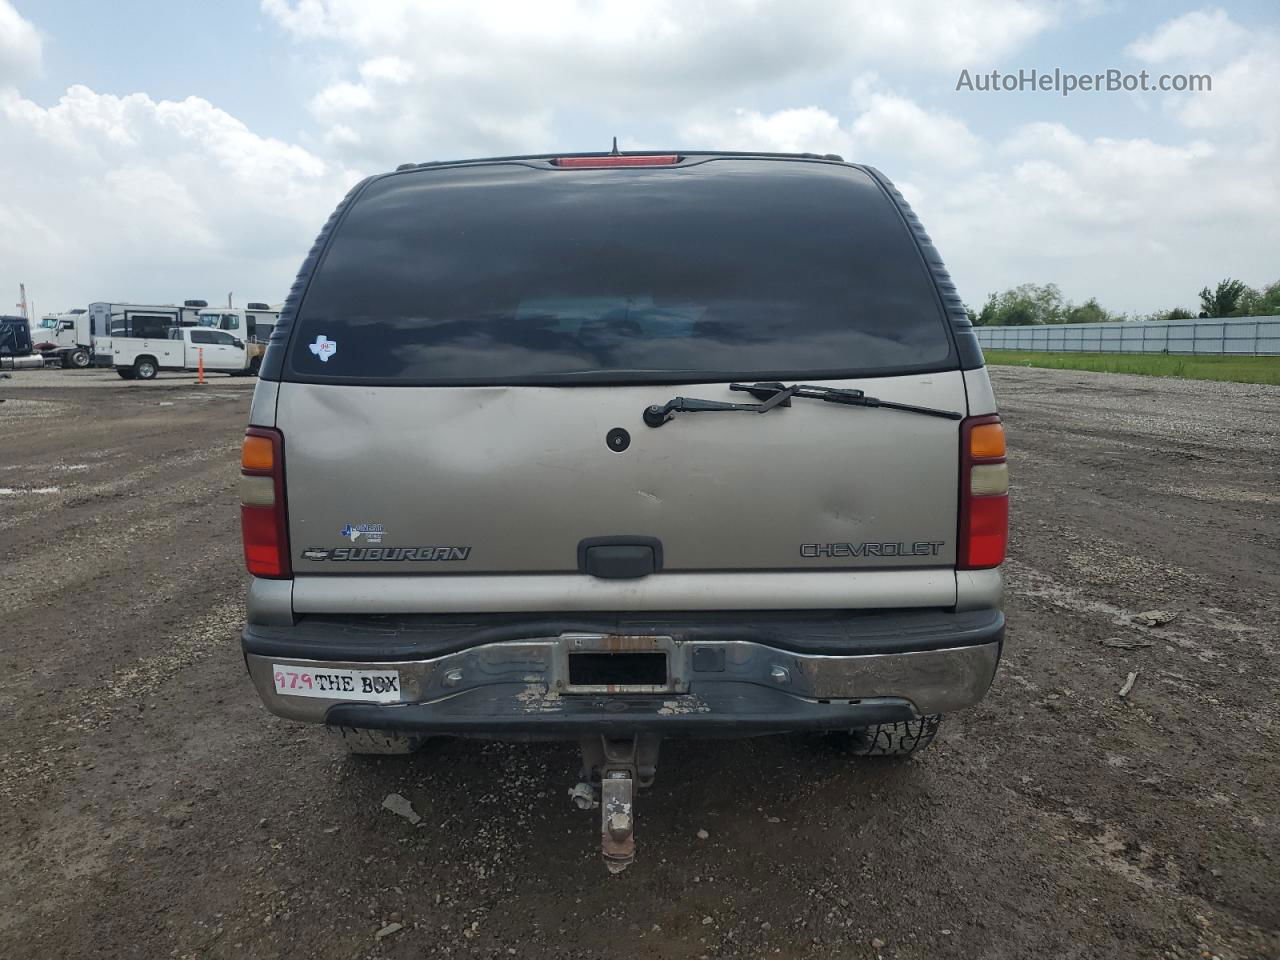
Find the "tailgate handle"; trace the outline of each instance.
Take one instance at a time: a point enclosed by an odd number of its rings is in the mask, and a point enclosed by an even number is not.
[[[660,540],[650,537],[617,536],[609,537],[588,538],[579,542],[577,552],[579,573],[604,579],[631,579],[643,577],[662,570],[662,545]]]

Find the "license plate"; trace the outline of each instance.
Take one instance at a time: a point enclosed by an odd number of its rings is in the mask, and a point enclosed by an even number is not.
[[[400,702],[399,673],[395,670],[319,669],[294,665],[272,664],[275,693],[284,695],[352,701],[383,702]]]

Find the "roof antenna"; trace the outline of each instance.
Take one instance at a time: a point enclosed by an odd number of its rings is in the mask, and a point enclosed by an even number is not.
[[[620,154],[618,147],[617,137],[614,135],[612,145],[611,156],[619,156]]]

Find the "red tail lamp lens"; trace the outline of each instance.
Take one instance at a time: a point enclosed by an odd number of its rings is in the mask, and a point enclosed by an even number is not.
[[[998,566],[1004,561],[1007,547],[1009,506],[1005,438],[998,414],[965,419],[961,426],[960,488],[959,492],[960,512],[957,561],[958,569],[988,569]]]
[[[278,430],[251,426],[247,431],[242,449],[242,499],[241,507],[242,537],[246,567],[253,576],[285,580],[292,576],[289,550],[283,455],[283,436]]]

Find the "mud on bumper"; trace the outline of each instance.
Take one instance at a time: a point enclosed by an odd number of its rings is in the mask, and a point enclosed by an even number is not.
[[[980,701],[992,681],[1000,656],[1005,621],[998,610],[962,612],[912,611],[891,614],[824,611],[810,615],[755,613],[651,615],[639,620],[610,615],[532,620],[510,617],[304,618],[288,627],[248,625],[242,639],[247,667],[260,696],[273,713],[296,720],[415,734],[570,739],[586,735],[736,737],[806,730],[848,729],[956,710]],[[280,691],[275,677],[282,672],[395,671],[398,687],[388,702],[361,702]]]

